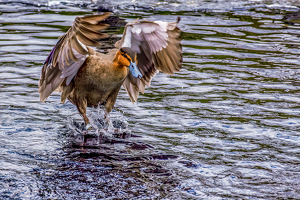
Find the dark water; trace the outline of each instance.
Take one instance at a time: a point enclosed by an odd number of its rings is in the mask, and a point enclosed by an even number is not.
[[[81,1],[61,3],[52,0],[48,6],[46,1],[23,1],[23,3],[0,1],[0,199],[186,199],[253,199],[300,198],[300,110],[299,27],[297,23],[287,27],[283,19],[284,15],[297,11],[297,1],[145,1],[141,3],[132,1],[95,3]],[[104,137],[96,136],[85,137],[77,133],[72,121],[83,122],[76,109],[70,102],[61,105],[59,94],[55,93],[43,104],[39,102],[38,81],[42,64],[58,38],[67,30],[76,16],[108,9],[127,22],[137,18],[173,21],[181,15],[180,27],[183,31],[184,69],[172,76],[158,74],[144,95],[140,95],[138,104],[132,105],[124,89],[120,92],[115,109],[111,114],[112,121],[120,121],[128,125],[125,138],[114,137],[112,126]],[[89,115],[96,121],[103,116],[101,109],[89,110]],[[108,30],[120,37],[122,32],[121,24]]]

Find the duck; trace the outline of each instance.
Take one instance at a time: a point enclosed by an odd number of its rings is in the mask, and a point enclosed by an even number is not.
[[[109,120],[109,114],[112,110],[115,104],[121,85],[125,89],[132,103],[136,103],[140,92],[144,94],[146,86],[149,87],[153,76],[160,71],[166,74],[171,75],[179,71],[182,67],[182,60],[181,31],[177,26],[180,20],[179,16],[176,22],[135,20],[126,24],[124,30],[122,38],[116,42],[114,47],[106,53],[97,52],[96,47],[102,46],[100,41],[110,36],[103,31],[110,25],[103,23],[112,13],[104,13],[96,15],[88,15],[81,17],[76,17],[72,25],[65,34],[61,36],[45,61],[41,71],[41,75],[39,81],[39,89],[40,101],[43,102],[50,96],[53,91],[57,91],[61,93],[61,102],[64,103],[67,99],[76,106],[79,113],[83,118],[87,131],[92,128],[90,121],[86,114],[87,107],[92,107],[96,108],[100,105],[104,105],[105,114],[104,118]]]

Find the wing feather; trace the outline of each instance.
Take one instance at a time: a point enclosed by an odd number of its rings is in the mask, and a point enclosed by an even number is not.
[[[77,33],[77,36],[80,42],[88,46],[99,46],[100,44],[100,43],[90,38],[89,35],[93,37],[94,37],[94,35],[90,33],[87,33],[89,34],[84,33],[80,28]]]
[[[70,59],[75,62],[79,61],[78,60],[78,59],[75,55],[72,49],[73,49],[72,46],[72,42],[68,42],[68,55],[69,59]]]
[[[88,53],[87,49],[82,46],[82,45],[77,39],[76,35],[74,35],[70,40],[70,41],[72,48],[73,51],[73,47],[76,51],[76,53],[74,51],[74,54],[78,53],[78,54],[85,55]]]
[[[102,39],[107,37],[105,33],[98,32],[108,27],[108,25],[99,23],[100,22],[108,17],[110,13],[105,13],[102,15],[95,15],[80,17],[76,17],[72,26],[59,40],[50,53],[46,60],[42,69],[39,83],[39,87],[40,99],[42,102],[55,90],[60,86],[63,92],[61,99],[63,103],[67,97],[73,89],[73,85],[72,81],[88,55],[88,51],[87,46],[98,46],[101,44],[96,40]]]
[[[167,22],[135,21],[127,24],[121,41],[115,45],[120,48],[123,47],[129,47],[137,53],[137,65],[143,76],[141,79],[135,78],[129,73],[123,84],[123,86],[126,90],[132,102],[136,102],[140,91],[144,94],[145,86],[150,86],[151,79],[159,70],[167,74],[172,74],[180,70],[182,66],[182,48],[180,43],[181,41],[180,36],[181,32],[177,25],[180,19],[176,22]]]

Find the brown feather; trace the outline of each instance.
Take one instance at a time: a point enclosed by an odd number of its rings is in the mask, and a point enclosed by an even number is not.
[[[79,28],[80,32],[84,34],[85,36],[91,40],[97,40],[102,39],[107,37],[107,34],[97,32],[90,29],[86,27],[81,25]]]
[[[72,49],[72,45],[71,44],[73,43],[69,42],[68,43],[68,47],[69,47],[68,51],[68,55],[69,59],[70,59],[75,62],[79,61],[78,60],[74,53]]]
[[[78,36],[74,35],[70,40],[71,45],[79,54],[86,55],[88,51],[82,47],[82,46],[78,41],[76,37]]]
[[[101,14],[103,15],[88,15],[80,18],[80,20],[84,20],[82,21],[92,24],[98,24],[98,22],[102,21],[108,17],[109,17],[110,13],[108,12],[106,13]]]
[[[87,28],[94,31],[99,31],[107,29],[109,26],[108,24],[92,24],[84,23],[83,21],[82,25]]]
[[[91,35],[95,36],[93,34],[87,33],[82,32],[84,31],[78,30],[77,35],[77,36],[80,41],[81,42],[86,45],[89,46],[99,46],[99,42],[95,41],[96,40],[90,39],[89,35],[90,36]]]
[[[65,103],[65,101],[73,90],[74,89],[74,85],[73,81],[68,85],[63,87],[63,90],[61,96],[61,102],[64,103]]]
[[[107,34],[96,32],[104,29],[109,25],[101,24],[97,24],[101,21],[105,19],[109,16],[109,13],[105,13],[102,15],[96,15],[81,17],[77,17],[74,21],[73,25],[60,39],[55,46],[51,52],[44,65],[42,69],[41,76],[39,83],[39,88],[40,98],[42,102],[56,89],[66,80],[69,80],[66,82],[70,84],[72,79],[73,79],[77,72],[73,70],[79,70],[78,65],[74,65],[74,63],[78,62],[88,54],[88,51],[81,45],[94,46],[98,46],[100,42],[94,41],[107,37]],[[67,83],[64,87],[62,86],[64,97],[61,99],[66,99],[71,90],[72,86],[69,87]],[[62,74],[66,77],[61,78]],[[76,68],[72,69],[71,66]],[[63,88],[67,86],[67,89]]]

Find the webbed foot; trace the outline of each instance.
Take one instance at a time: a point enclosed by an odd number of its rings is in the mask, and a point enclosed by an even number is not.
[[[93,129],[92,125],[91,124],[87,124],[85,127],[85,130],[83,132],[85,135],[88,131],[92,131]]]

